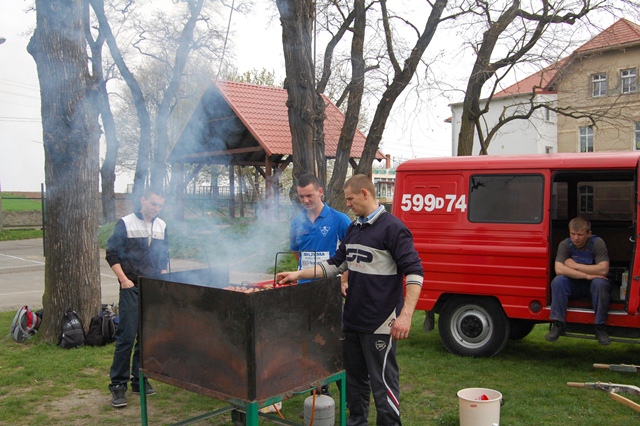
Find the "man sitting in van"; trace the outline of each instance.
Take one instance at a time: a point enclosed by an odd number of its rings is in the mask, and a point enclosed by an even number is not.
[[[591,295],[595,317],[595,335],[600,345],[608,345],[611,341],[606,329],[606,321],[610,298],[610,284],[607,278],[609,270],[609,260],[607,248],[602,238],[592,235],[590,222],[583,217],[576,217],[569,222],[569,229],[570,237],[562,241],[559,245],[555,261],[555,268],[556,276],[551,283],[552,298],[550,319],[554,321],[553,325],[545,337],[549,342],[554,342],[565,333],[565,318],[569,299],[583,298]]]

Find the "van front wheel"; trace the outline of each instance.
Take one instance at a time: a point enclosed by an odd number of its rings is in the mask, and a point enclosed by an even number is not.
[[[510,332],[509,322],[498,302],[489,298],[454,297],[447,301],[440,311],[438,323],[438,328],[441,339],[448,351],[456,355],[478,357],[492,357],[501,351],[507,343]]]

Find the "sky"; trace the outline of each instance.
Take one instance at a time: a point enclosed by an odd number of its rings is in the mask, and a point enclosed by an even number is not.
[[[0,18],[0,36],[7,40],[0,45],[0,190],[5,191],[39,191],[44,181],[44,158],[40,112],[39,88],[36,65],[26,48],[35,24],[35,12],[25,13],[28,2],[16,0],[3,0]],[[434,156],[449,156],[451,149],[450,126],[443,121],[451,114],[447,104],[444,100],[419,119],[406,113],[403,108],[411,109],[411,105],[403,104],[395,106],[380,147],[383,153],[391,155],[395,160]],[[282,51],[280,22],[276,19],[270,22],[264,8],[259,5],[266,0],[257,0],[256,13],[248,17],[235,13],[232,18],[232,28],[235,46],[236,63],[240,72],[265,69],[274,71],[278,79],[284,79],[284,60]],[[116,180],[116,191],[123,192],[132,181],[131,176],[119,175]]]

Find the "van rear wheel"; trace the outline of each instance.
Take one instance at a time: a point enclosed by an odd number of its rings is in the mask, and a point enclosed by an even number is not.
[[[440,311],[438,325],[439,334],[444,345],[451,353],[462,356],[483,357],[492,357],[501,351],[508,341],[510,328],[508,320],[499,303],[492,298],[453,297],[446,302]]]
[[[535,325],[534,321],[519,319],[510,319],[510,325],[509,340],[521,340],[530,334],[533,329]]]

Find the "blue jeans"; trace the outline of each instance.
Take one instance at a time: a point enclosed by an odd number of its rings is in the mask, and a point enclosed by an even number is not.
[[[550,319],[564,322],[567,310],[568,300],[591,296],[595,317],[595,324],[605,324],[607,316],[610,299],[610,285],[609,280],[601,278],[596,278],[590,281],[586,280],[576,280],[563,275],[557,275],[551,282],[552,301],[551,302],[551,314]]]
[[[119,324],[115,335],[116,341],[114,355],[110,373],[111,382],[109,389],[122,385],[126,387],[129,380],[135,385],[139,384],[140,347],[137,339],[138,331],[138,288],[134,287],[129,289],[120,289],[119,300]]]

